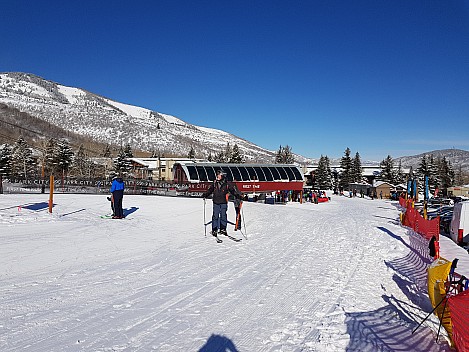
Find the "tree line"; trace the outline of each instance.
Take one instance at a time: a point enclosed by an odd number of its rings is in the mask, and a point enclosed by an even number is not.
[[[100,157],[104,158],[108,158],[112,161],[110,170],[107,169],[107,165],[97,162],[95,157],[91,157],[85,147],[81,144],[74,150],[66,139],[60,139],[50,138],[42,142],[38,148],[32,148],[23,137],[19,137],[17,141],[13,144],[4,144],[0,146],[0,176],[4,178],[21,180],[36,179],[47,177],[50,175],[57,177],[70,176],[80,178],[100,178],[108,176],[112,172],[126,175],[131,172],[132,166],[129,160],[133,155],[130,145],[128,144],[120,149],[116,157],[112,158],[110,145],[106,145],[102,151]]]

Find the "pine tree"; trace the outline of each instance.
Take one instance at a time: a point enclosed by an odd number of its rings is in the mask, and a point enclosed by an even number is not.
[[[276,155],[275,159],[275,163],[282,164],[293,164],[295,161],[292,151],[290,146],[286,145],[288,146],[282,147],[280,144],[280,147]]]
[[[234,163],[238,164],[243,163],[244,159],[243,155],[241,153],[237,144],[234,144],[231,155],[231,159],[229,161],[230,163]]]
[[[111,148],[109,144],[105,144],[107,145],[105,146],[103,151],[101,155],[102,157],[109,158],[112,156],[111,149]]]
[[[195,159],[195,151],[192,145],[191,145],[190,149],[188,153],[188,158],[191,159]]]
[[[402,162],[403,161],[399,160],[398,168],[396,173],[395,176],[396,176],[395,181],[396,184],[402,184],[405,180],[404,171],[403,173],[402,166]]]
[[[225,148],[224,155],[224,162],[229,162],[230,159],[231,161],[232,153],[232,149],[229,142],[227,142],[227,144]]]
[[[88,169],[90,165],[89,161],[86,154],[84,146],[81,144],[78,149],[75,155],[73,162],[73,167],[75,172],[77,176],[82,177],[83,177],[88,174]]]
[[[357,151],[355,157],[353,160],[352,165],[352,169],[351,173],[353,182],[361,182],[362,178],[363,172],[361,164],[361,160],[360,156],[358,152]]]
[[[58,149],[57,142],[55,138],[50,138],[46,143],[43,151],[43,155],[42,159],[45,175],[55,175],[58,170]]]
[[[12,168],[12,148],[7,144],[3,144],[5,145],[0,146],[0,174],[3,178],[7,178],[11,176]]]
[[[12,151],[11,165],[12,169],[12,175],[24,180],[28,180],[28,175],[32,176],[35,172],[36,164],[34,159],[32,155],[32,150],[22,136],[17,141],[13,146]]]
[[[219,152],[215,154],[214,159],[215,162],[218,163],[225,163],[226,161],[225,157],[225,153],[223,151],[219,151]]]
[[[352,173],[352,160],[350,156],[351,150],[347,147],[344,153],[344,155],[341,159],[340,166],[342,170],[342,172],[340,176],[340,181],[339,183],[341,188],[346,189],[347,189],[349,184],[353,181],[351,171]]]
[[[381,172],[378,178],[380,180],[394,185],[396,181],[396,174],[394,168],[394,162],[393,158],[389,155],[383,160],[382,160],[380,164]]]
[[[443,189],[445,194],[447,188],[453,186],[455,178],[455,174],[450,162],[446,159],[446,157],[441,158],[443,159],[439,159],[438,166],[439,179],[440,181],[439,188]]]
[[[58,166],[62,174],[62,175],[66,175],[68,173],[69,169],[72,164],[74,156],[74,154],[67,140],[62,140],[58,142],[57,147],[57,158]]]
[[[330,169],[329,160],[327,156],[325,158],[322,154],[319,160],[318,165],[318,166],[315,173],[315,181],[313,187],[317,187],[319,189],[331,189],[332,187],[332,174]]]
[[[426,155],[424,155],[421,160],[419,165],[416,171],[416,175],[419,183],[419,188],[423,189],[423,185],[425,184],[425,176],[429,176],[431,172],[430,170],[429,159]]]
[[[129,143],[128,142],[124,148],[124,153],[127,159],[128,158],[133,158],[133,153],[131,147]]]
[[[123,175],[127,175],[130,171],[131,169],[131,165],[129,161],[127,159],[127,155],[124,149],[122,148],[121,148],[116,158],[113,160],[114,164],[114,168],[116,172]]]

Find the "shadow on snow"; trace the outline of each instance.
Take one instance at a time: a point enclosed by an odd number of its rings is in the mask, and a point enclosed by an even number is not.
[[[228,338],[224,336],[220,335],[212,334],[207,341],[201,348],[198,352],[238,352],[238,351],[233,342]]]

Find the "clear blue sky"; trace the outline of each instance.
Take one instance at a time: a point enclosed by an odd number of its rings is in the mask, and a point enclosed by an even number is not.
[[[359,152],[363,160],[383,160],[389,153],[393,158],[437,149],[454,148],[469,150],[469,1],[436,0],[340,1],[329,0],[291,1],[203,1],[152,0],[117,1],[48,1],[2,0],[0,8],[0,72],[17,71],[32,73],[61,84],[79,87],[118,101],[173,115],[193,124],[222,129],[272,150],[289,144],[295,153],[314,158],[321,156],[341,157],[348,146],[353,153]]]

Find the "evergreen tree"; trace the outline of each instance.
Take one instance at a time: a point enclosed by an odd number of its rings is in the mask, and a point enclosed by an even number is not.
[[[131,164],[127,159],[127,155],[124,149],[122,148],[121,148],[116,158],[113,160],[114,164],[114,168],[116,172],[123,175],[127,175],[131,170]]]
[[[363,172],[361,164],[361,160],[360,156],[358,152],[356,152],[355,157],[353,160],[352,165],[352,169],[351,174],[353,182],[361,182],[362,178]]]
[[[73,162],[73,167],[75,172],[77,176],[82,177],[83,177],[88,174],[88,169],[90,165],[90,163],[87,157],[84,146],[81,144],[78,149],[75,155]]]
[[[439,172],[439,167],[437,162],[434,158],[433,154],[431,154],[428,159],[428,169],[429,173],[428,175],[429,179],[428,184],[429,182],[429,187],[432,191],[439,187],[439,186],[441,182]]]
[[[127,159],[128,158],[133,158],[133,153],[131,147],[129,143],[128,142],[124,148],[124,153]]]
[[[35,161],[32,155],[32,150],[22,136],[17,141],[13,146],[11,156],[11,167],[12,175],[21,179],[26,180],[28,179],[28,175],[31,176],[35,173],[36,165]]]
[[[234,144],[229,162],[238,164],[243,163],[244,159],[243,155],[241,153],[239,148],[237,144]]]
[[[191,159],[195,159],[195,151],[192,145],[191,145],[190,149],[188,153],[188,158]]]
[[[346,189],[351,182],[353,182],[352,173],[352,160],[350,156],[351,150],[347,147],[344,153],[344,155],[341,159],[340,166],[342,170],[342,172],[340,176],[340,180],[339,184],[342,189]]]
[[[231,160],[232,156],[232,149],[229,142],[227,142],[227,144],[225,148],[224,157],[225,162],[229,162]]]
[[[286,145],[288,146],[282,147],[280,144],[280,147],[276,155],[275,159],[275,163],[282,164],[291,164],[295,162],[295,160],[290,146]]]
[[[382,160],[380,164],[381,172],[378,178],[380,180],[394,185],[396,181],[396,174],[394,168],[394,162],[393,158],[389,155],[383,160]]]
[[[211,152],[209,152],[209,154],[207,158],[208,161],[211,162],[213,161],[213,157]]]
[[[422,158],[416,171],[416,175],[418,180],[419,185],[419,189],[423,189],[425,182],[425,176],[429,176],[429,180],[430,182],[431,167],[429,159],[425,154]]]
[[[223,151],[219,151],[219,152],[215,154],[214,159],[215,162],[218,163],[224,163],[226,162],[225,153]]]
[[[55,175],[58,170],[58,149],[57,142],[55,138],[50,138],[46,143],[43,151],[43,155],[42,159],[45,175]]]
[[[322,154],[319,160],[318,165],[318,166],[315,173],[315,181],[313,187],[317,187],[319,189],[331,189],[332,187],[332,174],[329,163],[330,163],[328,157],[324,157]]]
[[[102,157],[111,158],[112,154],[111,152],[111,148],[109,144],[105,144],[107,145],[105,146],[103,151],[101,155]]]
[[[12,168],[12,148],[7,144],[3,144],[5,145],[0,146],[0,174],[3,178],[7,178],[11,176]]]
[[[446,193],[446,189],[454,185],[455,178],[455,174],[450,162],[446,159],[446,157],[441,158],[443,159],[439,159],[438,164],[438,169],[440,183],[439,186],[443,191],[445,195]]]
[[[71,165],[72,165],[74,154],[67,140],[62,140],[58,142],[57,147],[57,161],[58,167],[63,175],[67,174]]]
[[[400,159],[399,161],[398,168],[396,173],[395,176],[396,176],[395,179],[396,184],[401,184],[405,182],[405,178],[404,173],[402,167],[402,163]]]

